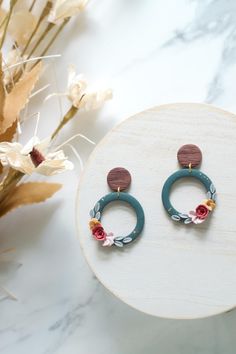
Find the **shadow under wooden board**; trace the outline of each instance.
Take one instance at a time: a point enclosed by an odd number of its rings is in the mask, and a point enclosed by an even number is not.
[[[180,319],[205,317],[225,312],[236,306],[236,190],[235,186],[236,176],[236,116],[213,106],[202,104],[179,104],[161,105],[128,118],[116,127],[97,145],[88,162],[79,185],[76,214],[79,238],[84,255],[93,272],[104,286],[122,301],[136,309],[155,316]],[[179,168],[176,155],[179,148],[187,143],[199,146],[202,152],[201,170],[212,179],[217,191],[217,205],[209,220],[200,225],[185,225],[171,220],[162,205],[161,196],[162,187],[167,177]],[[132,181],[128,192],[140,201],[145,213],[145,227],[138,240],[120,249],[114,246],[104,247],[92,237],[88,225],[90,219],[89,212],[100,198],[110,192],[107,182],[107,174],[113,167],[125,167],[131,173]],[[127,206],[120,203],[113,203],[104,213],[102,220],[105,230],[118,236],[130,232],[135,224],[135,215]],[[194,209],[205,197],[204,188],[190,179],[184,179],[172,189],[171,199],[176,208],[184,211]]]

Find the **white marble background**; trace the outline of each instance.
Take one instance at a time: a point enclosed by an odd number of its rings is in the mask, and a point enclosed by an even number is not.
[[[18,302],[3,298],[0,302],[0,354],[83,354],[87,353],[106,354],[198,354],[235,354],[236,339],[235,334],[236,310],[210,319],[187,321],[167,320],[151,317],[133,310],[108,293],[96,280],[84,260],[77,238],[75,226],[75,197],[80,172],[78,166],[74,172],[52,179],[64,182],[64,189],[46,204],[21,209],[3,218],[0,224],[1,248],[15,247],[15,251],[0,267],[0,282],[17,296]],[[66,78],[66,65],[72,63],[92,81],[113,88],[115,98],[98,112],[81,114],[66,130],[60,141],[79,131],[98,142],[113,125],[128,116],[151,106],[171,102],[209,102],[236,113],[236,0],[125,0],[91,0],[87,9],[67,31],[51,52],[64,54],[55,64],[58,86],[62,91]],[[60,110],[56,99],[41,106],[40,136],[44,136],[55,124]],[[85,161],[93,147],[82,141],[77,141],[75,145]],[[49,70],[53,83],[56,79],[53,70]],[[51,87],[46,94],[56,89]],[[39,105],[39,98],[34,104]],[[29,123],[28,132],[32,128]]]

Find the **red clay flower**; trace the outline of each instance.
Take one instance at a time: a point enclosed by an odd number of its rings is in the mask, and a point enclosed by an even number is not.
[[[205,206],[207,205],[200,204],[196,209],[196,216],[200,219],[206,219],[209,213],[209,209]]]
[[[97,225],[99,226],[95,226],[92,230],[92,233],[95,238],[99,241],[103,241],[105,240],[107,235],[105,231],[104,232],[104,228],[100,225]]]

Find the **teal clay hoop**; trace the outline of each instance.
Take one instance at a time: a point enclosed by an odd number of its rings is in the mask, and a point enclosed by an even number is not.
[[[173,206],[170,201],[170,195],[171,189],[174,183],[180,179],[186,177],[191,177],[195,178],[201,182],[205,186],[207,194],[207,199],[211,199],[216,202],[216,190],[210,178],[199,170],[195,169],[184,168],[184,169],[179,170],[172,174],[166,181],[163,187],[162,192],[162,198],[163,206],[174,221],[182,221],[186,224],[191,223],[191,219],[189,219],[188,215],[180,212],[176,210]]]
[[[143,229],[145,220],[144,213],[143,209],[140,203],[133,197],[130,194],[121,192],[113,192],[108,194],[103,197],[97,202],[92,210],[91,209],[90,215],[92,218],[96,218],[99,221],[101,221],[102,213],[105,207],[110,203],[114,201],[122,201],[127,203],[134,209],[137,218],[137,222],[135,227],[131,233],[126,236],[121,236],[115,237],[114,241],[114,245],[121,247],[134,241],[139,236]]]

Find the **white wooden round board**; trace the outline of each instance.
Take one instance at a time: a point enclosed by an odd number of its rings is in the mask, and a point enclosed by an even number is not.
[[[188,103],[164,105],[147,110],[125,120],[110,132],[95,149],[90,158],[81,180],[78,193],[76,213],[80,243],[85,256],[92,270],[103,285],[124,302],[139,310],[152,315],[168,318],[201,318],[221,313],[232,309],[236,304],[236,119],[235,115],[209,105]],[[200,225],[185,225],[171,220],[162,205],[161,196],[162,187],[167,177],[179,168],[176,156],[179,147],[187,143],[199,145],[203,155],[201,170],[210,177],[216,187],[217,193],[217,205],[207,221]],[[145,227],[138,240],[122,248],[114,247],[104,247],[92,237],[88,225],[90,219],[89,212],[100,198],[110,192],[106,180],[108,171],[115,167],[126,167],[132,175],[132,181],[128,192],[140,201],[145,213]],[[106,231],[118,236],[128,234],[135,226],[135,214],[127,205],[120,203],[113,203],[105,209],[102,219],[102,223]],[[185,212],[194,209],[205,197],[205,190],[199,183],[190,178],[177,182],[171,193],[171,200],[176,209]]]

